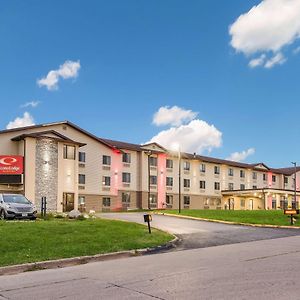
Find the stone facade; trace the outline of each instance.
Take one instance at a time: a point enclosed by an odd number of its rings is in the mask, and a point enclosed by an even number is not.
[[[41,199],[44,195],[47,199],[47,210],[52,211],[56,211],[57,207],[58,175],[58,143],[54,140],[50,138],[42,138],[36,140],[36,163],[35,194],[35,202],[39,210],[40,209],[41,203]]]

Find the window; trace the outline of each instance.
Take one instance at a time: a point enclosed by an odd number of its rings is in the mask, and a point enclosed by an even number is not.
[[[149,159],[149,165],[155,167],[157,166],[157,158],[155,157],[150,156]]]
[[[220,190],[220,183],[219,182],[215,182],[214,185],[214,189],[216,190]]]
[[[110,207],[111,203],[111,199],[108,197],[103,197],[102,199],[102,203],[103,207]]]
[[[190,179],[184,179],[184,187],[186,188],[190,188]]]
[[[103,165],[111,165],[111,156],[103,155],[103,157],[102,161]]]
[[[190,196],[184,196],[184,208],[188,208],[190,204]]]
[[[172,169],[173,167],[173,160],[169,159],[166,159],[166,168]]]
[[[123,172],[122,175],[122,182],[125,183],[130,183],[131,181],[131,174],[129,173]]]
[[[85,175],[83,174],[79,174],[79,180],[78,178],[79,184],[85,184]]]
[[[240,190],[245,190],[245,184],[240,184]]]
[[[75,160],[75,148],[76,150],[75,146],[65,145],[63,147],[63,158],[66,159],[70,159]]]
[[[255,185],[252,186],[253,189],[257,189],[257,186]]]
[[[272,182],[275,183],[276,181],[276,175],[272,175]]]
[[[234,171],[233,168],[229,168],[228,170],[228,174],[229,176],[233,176],[234,175]]]
[[[190,169],[190,162],[186,161],[185,160],[183,164],[183,168],[185,171],[189,171]]]
[[[245,199],[240,199],[240,204],[241,208],[245,208]]]
[[[284,178],[284,183],[287,184],[288,184],[288,177],[286,175]]]
[[[234,184],[233,183],[229,183],[228,186],[229,191],[230,190],[234,190]]]
[[[257,180],[257,173],[255,172],[252,173],[252,178],[253,180]]]
[[[215,166],[214,169],[214,174],[220,174],[220,167],[219,166]]]
[[[200,189],[205,189],[206,187],[206,182],[204,181],[200,181]]]
[[[107,176],[103,176],[103,183],[102,181],[103,185],[104,186],[110,186],[111,184],[111,177]]]
[[[173,195],[166,195],[166,203],[167,207],[172,207],[173,203]]]
[[[166,186],[173,186],[173,177],[166,177]]]
[[[80,205],[84,205],[85,203],[85,197],[83,196],[79,196],[78,199],[78,204]]]
[[[150,178],[150,185],[157,185],[157,176],[155,176],[151,175]]]
[[[202,163],[201,165],[200,163],[200,172],[205,173],[206,171],[206,165]]]
[[[85,162],[86,160],[86,153],[84,152],[79,152],[79,162]]]
[[[240,170],[240,178],[245,178],[245,171],[244,170]]]
[[[129,153],[123,153],[122,160],[123,163],[131,163],[131,154]]]
[[[265,172],[263,175],[263,181],[267,181],[267,174]]]
[[[276,209],[276,198],[272,198],[272,209]]]
[[[122,195],[122,203],[124,207],[124,204],[129,206],[130,202],[130,193],[128,192],[123,192]]]
[[[280,202],[280,208],[283,209],[287,209],[288,205],[288,201],[286,197],[281,197]]]
[[[156,208],[157,206],[157,195],[155,194],[150,194],[150,207],[152,208]]]

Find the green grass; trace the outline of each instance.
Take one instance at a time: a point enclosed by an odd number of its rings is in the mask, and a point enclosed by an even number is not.
[[[181,215],[210,219],[214,219],[218,220],[236,222],[241,223],[273,225],[290,225],[290,219],[288,216],[284,215],[283,211],[279,210],[268,210],[270,211],[262,210],[245,211],[241,210],[182,210]],[[178,210],[166,210],[161,212],[173,214],[178,214]],[[300,226],[300,219],[297,220],[294,226]]]
[[[0,247],[0,266],[19,264],[21,263],[42,261],[61,258],[68,258],[78,256],[91,255],[126,250],[131,250],[155,246],[163,244],[171,240],[173,236],[159,230],[153,229],[150,235],[146,226],[119,221],[97,219],[81,221],[76,220],[60,220],[52,219],[47,221],[25,222],[0,221],[0,234],[1,238]]]

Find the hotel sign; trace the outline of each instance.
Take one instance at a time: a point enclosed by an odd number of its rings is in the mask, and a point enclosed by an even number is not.
[[[0,155],[0,174],[10,175],[23,174],[23,156],[18,156]]]
[[[295,215],[299,214],[299,209],[285,209],[284,212],[285,215]]]

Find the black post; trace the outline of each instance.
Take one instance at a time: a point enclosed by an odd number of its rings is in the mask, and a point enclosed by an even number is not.
[[[44,210],[44,197],[42,197],[41,200],[41,215],[43,218]]]
[[[44,218],[46,216],[47,202],[46,197],[44,197]]]
[[[147,222],[148,224],[148,229],[150,235],[151,233],[151,228],[150,224],[150,220],[149,217]]]
[[[293,217],[292,213],[290,216],[291,220],[290,219],[291,225],[294,225]]]

